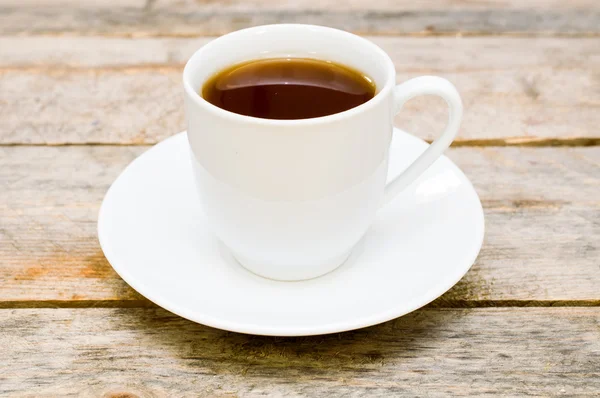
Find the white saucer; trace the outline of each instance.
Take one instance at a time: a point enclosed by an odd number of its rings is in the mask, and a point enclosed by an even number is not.
[[[195,322],[226,330],[263,335],[294,336],[339,332],[374,325],[406,314],[434,300],[458,282],[474,262],[482,244],[484,232],[484,217],[480,201],[471,184],[458,167],[445,157],[441,158],[396,200],[381,210],[373,226],[345,264],[329,274],[312,280],[297,282],[279,282],[256,276],[240,266],[214,237],[205,223],[198,201],[193,179],[186,134],[180,133],[158,144],[133,161],[120,175],[106,194],[99,214],[98,233],[101,246],[109,262],[125,281],[148,299],[172,312]],[[427,147],[427,143],[396,129],[390,155],[390,176],[396,175]]]

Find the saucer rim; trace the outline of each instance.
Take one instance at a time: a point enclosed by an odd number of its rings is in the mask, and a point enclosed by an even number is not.
[[[452,160],[447,159],[460,177],[462,182],[466,183],[473,198],[477,204],[477,212],[479,221],[477,238],[470,248],[470,254],[464,262],[469,265],[450,282],[441,284],[434,291],[428,290],[427,294],[420,295],[421,299],[413,300],[396,310],[389,310],[358,318],[354,318],[348,321],[332,323],[326,323],[317,327],[313,325],[308,327],[267,325],[261,324],[241,323],[201,313],[155,295],[152,288],[148,288],[134,276],[128,273],[126,266],[119,266],[103,227],[108,199],[114,190],[115,183],[132,167],[139,162],[142,158],[162,144],[186,134],[186,130],[169,137],[153,146],[138,156],[123,169],[111,184],[104,197],[98,213],[97,232],[100,246],[107,260],[116,273],[131,287],[138,293],[156,305],[188,320],[207,326],[233,332],[256,335],[286,337],[320,335],[349,331],[376,325],[398,318],[414,311],[430,303],[444,294],[460,281],[472,267],[479,254],[483,244],[485,233],[485,219],[481,201],[471,182],[463,172]],[[400,134],[413,140],[428,145],[425,141],[402,130],[394,127],[394,135]],[[277,281],[277,283],[295,283],[287,281]]]

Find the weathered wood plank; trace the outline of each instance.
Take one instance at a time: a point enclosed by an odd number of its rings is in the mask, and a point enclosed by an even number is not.
[[[385,50],[391,57],[400,71],[450,72],[455,71],[486,71],[493,72],[505,70],[546,68],[559,69],[574,69],[578,67],[596,69],[600,64],[599,38],[554,38],[476,37],[399,37],[365,36],[370,40]],[[0,68],[29,68],[38,66],[44,68],[79,67],[98,68],[159,67],[163,66],[182,67],[194,51],[216,37],[181,38],[129,38],[93,37],[0,36]]]
[[[181,81],[182,66],[191,53],[208,39],[179,39],[19,38],[1,37],[2,57],[0,63],[0,144],[122,143],[127,144],[153,143],[184,129]],[[451,79],[462,93],[465,105],[465,117],[457,144],[493,144],[498,145],[550,143],[575,144],[598,143],[600,139],[597,127],[600,123],[600,80],[597,72],[600,68],[600,39],[428,38],[412,39],[390,38],[373,38],[395,61],[399,81],[425,74],[437,74]],[[423,97],[411,101],[397,118],[397,125],[427,140],[434,139],[446,121],[445,105],[440,99]]]
[[[473,268],[458,285],[436,302],[437,306],[463,306],[492,305],[500,300],[507,305],[523,305],[533,301],[542,301],[550,305],[577,301],[581,304],[598,304],[600,300],[599,252],[600,248],[600,147],[576,148],[488,148],[452,148],[448,154],[469,176],[481,197],[486,212],[486,239],[480,256]],[[113,271],[104,258],[96,239],[96,220],[100,202],[109,185],[126,164],[147,148],[143,147],[125,147],[84,146],[80,147],[0,147],[0,278],[3,282],[0,291],[0,307],[55,305],[81,306],[98,305],[133,306],[145,303]]]
[[[51,0],[4,0],[0,6],[0,34],[85,34],[153,36],[165,35],[182,36],[221,34],[234,30],[251,26],[274,23],[309,23],[331,26],[361,33],[390,34],[505,33],[540,34],[594,34],[600,32],[600,8],[594,0],[561,1],[543,0],[525,2],[512,0],[459,1],[455,0],[427,1],[354,0],[345,2],[343,8],[334,0],[321,1],[311,0],[276,2],[261,0],[235,0],[224,2],[208,0],[112,0],[101,2],[66,0],[57,1]]]
[[[304,396],[357,397],[367,396],[426,396],[431,397],[496,395],[501,396],[596,396],[600,388],[600,308],[538,308],[519,309],[422,310],[375,327],[334,335],[298,338],[270,338],[229,333],[198,325],[158,309],[25,309],[0,311],[0,341],[3,351],[0,361],[0,392],[2,396],[154,397],[183,396],[205,397]]]

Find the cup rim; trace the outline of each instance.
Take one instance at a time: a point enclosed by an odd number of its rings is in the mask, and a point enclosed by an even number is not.
[[[369,40],[349,32],[324,26],[305,24],[271,24],[257,26],[238,30],[219,37],[206,44],[194,52],[184,67],[183,76],[184,89],[189,98],[196,104],[221,117],[234,121],[273,126],[290,126],[319,124],[333,122],[348,118],[369,110],[377,106],[395,85],[395,68],[392,61],[385,51]],[[325,34],[334,32],[365,43],[384,59],[387,64],[388,74],[383,87],[375,96],[365,103],[344,111],[321,117],[301,119],[269,119],[243,115],[222,109],[205,100],[202,96],[193,89],[191,82],[192,69],[191,65],[196,59],[200,58],[206,50],[219,45],[220,40],[225,37],[230,37],[250,34],[258,31],[269,32],[286,28],[293,28],[317,30]]]

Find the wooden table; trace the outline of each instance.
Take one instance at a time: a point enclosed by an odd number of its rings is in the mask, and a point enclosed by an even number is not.
[[[70,0],[1,0],[0,11],[0,396],[104,396],[109,397],[218,396],[429,396],[470,395],[599,396],[600,387],[600,4],[597,0],[363,1],[308,0],[273,2],[265,0],[109,0],[102,2]],[[477,262],[460,283],[428,307],[385,324],[348,333],[304,338],[267,338],[226,332],[191,323],[151,304],[120,279],[105,260],[96,238],[97,211],[108,186],[129,162],[157,142],[184,129],[181,81],[182,66],[193,51],[213,37],[246,26],[278,22],[304,22],[329,25],[366,35],[393,56],[400,81],[423,74],[436,74],[452,80],[465,98],[465,116],[460,137],[448,153],[474,183],[486,210],[486,241]],[[441,100],[421,97],[407,104],[396,125],[430,141],[441,130],[446,110]]]

